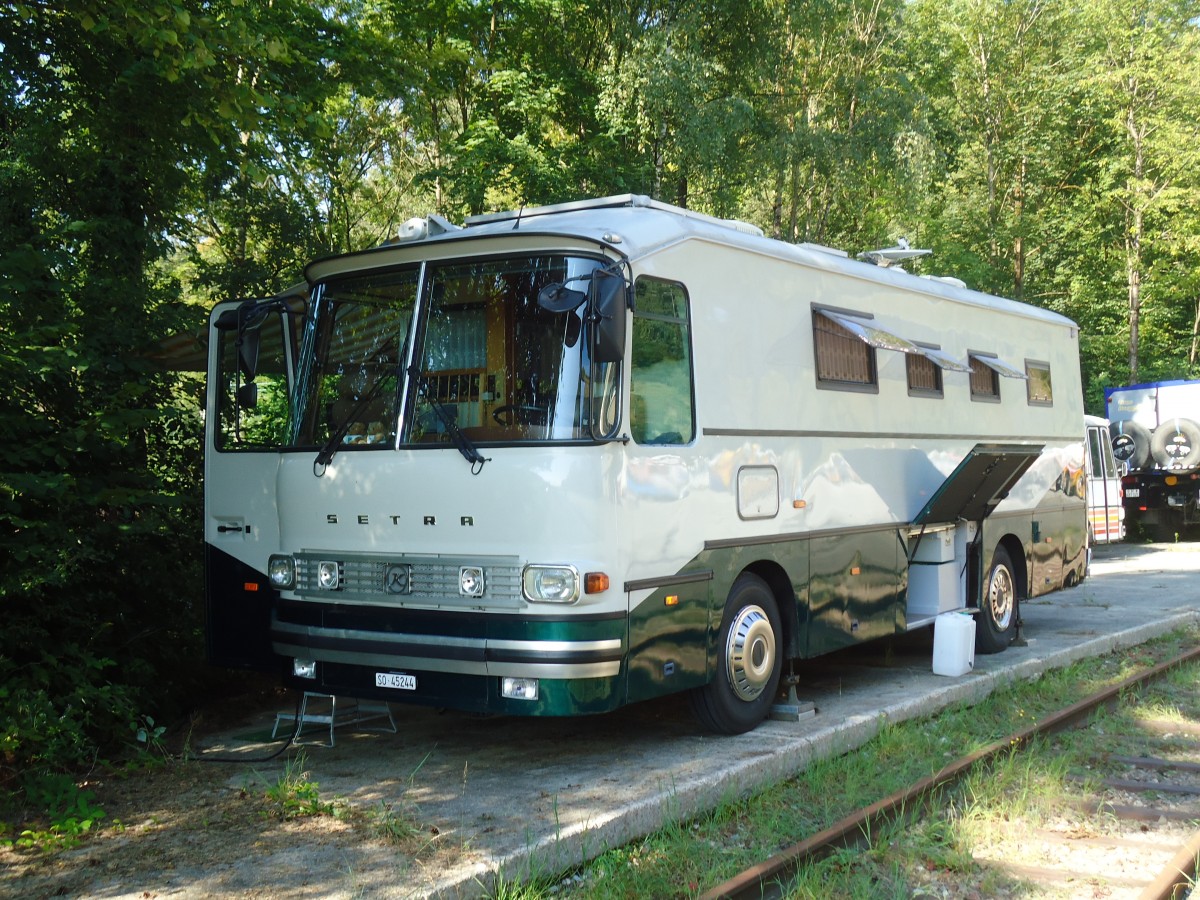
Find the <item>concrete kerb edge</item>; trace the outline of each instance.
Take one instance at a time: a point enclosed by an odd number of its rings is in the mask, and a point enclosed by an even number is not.
[[[691,817],[716,808],[722,801],[744,797],[757,789],[788,779],[806,768],[811,762],[854,750],[871,740],[885,723],[905,721],[937,713],[958,702],[982,700],[998,688],[1023,680],[1033,680],[1049,670],[1126,647],[1136,646],[1181,628],[1200,623],[1200,610],[1191,610],[1158,622],[1139,625],[1114,634],[1097,637],[1048,654],[1036,655],[993,671],[979,671],[918,698],[892,703],[872,715],[854,716],[815,732],[781,740],[783,746],[770,755],[740,762],[720,776],[704,776],[685,784],[673,783],[656,797],[620,808],[599,823],[584,823],[534,842],[524,848],[472,866],[469,872],[450,875],[425,896],[435,900],[455,900],[482,896],[494,888],[497,877],[523,882],[545,872],[562,872],[590,861],[609,849],[647,835],[663,825],[668,815],[675,818]]]

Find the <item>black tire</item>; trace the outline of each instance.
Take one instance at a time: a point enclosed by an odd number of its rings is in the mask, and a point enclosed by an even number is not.
[[[1140,469],[1145,467],[1151,459],[1151,434],[1144,426],[1132,421],[1114,421],[1109,424],[1113,454],[1117,462],[1127,464],[1130,469]]]
[[[1003,651],[1011,644],[1016,634],[1019,611],[1018,584],[1014,568],[1008,553],[1003,547],[998,546],[995,551],[991,568],[983,587],[976,630],[976,652],[982,654],[991,654]]]
[[[1150,451],[1155,461],[1164,468],[1192,467],[1200,464],[1200,427],[1194,421],[1184,418],[1176,418],[1161,423],[1151,436]]]
[[[718,640],[718,665],[709,683],[692,691],[690,696],[693,712],[702,726],[711,731],[723,734],[740,734],[751,730],[764,720],[776,698],[782,669],[782,633],[776,600],[765,581],[750,573],[743,573],[733,584],[725,603]]]

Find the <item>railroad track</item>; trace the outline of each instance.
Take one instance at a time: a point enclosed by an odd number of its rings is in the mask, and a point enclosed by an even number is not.
[[[993,861],[1020,880],[1042,884],[1061,892],[1076,884],[1081,889],[1101,878],[1106,886],[1142,900],[1184,900],[1195,881],[1200,847],[1200,831],[1179,833],[1200,821],[1200,763],[1149,756],[1097,755],[1089,772],[1072,773],[1070,778],[1101,794],[1099,799],[1081,804],[1087,815],[1132,823],[1126,835],[1073,833],[1046,830],[1026,836],[1039,863],[1017,865],[1001,858]],[[1084,726],[1099,709],[1116,706],[1125,693],[1163,677],[1178,666],[1200,658],[1200,646],[1045,717],[1034,724],[946,765],[941,771],[853,813],[704,893],[700,900],[766,900],[785,897],[788,878],[802,866],[841,848],[859,846],[884,823],[936,805],[938,796],[972,771],[988,764],[1000,754],[1023,750],[1034,738]],[[1181,722],[1183,752],[1173,755],[1200,758],[1200,727]],[[1114,896],[1089,890],[1081,896]]]

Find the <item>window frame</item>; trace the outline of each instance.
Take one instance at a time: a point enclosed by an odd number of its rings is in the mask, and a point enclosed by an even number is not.
[[[277,378],[271,389],[276,395],[281,384],[285,419],[277,425],[281,432],[274,441],[253,441],[243,436],[242,431],[253,414],[243,407],[236,396],[237,390],[246,385],[245,372],[238,358],[238,344],[241,339],[237,329],[215,328],[213,354],[216,364],[215,381],[210,382],[208,390],[214,393],[212,448],[215,452],[225,454],[280,452],[289,448],[293,418],[292,397],[295,385],[295,366],[309,302],[306,297],[295,294],[284,298],[282,308],[269,311],[260,327],[259,366],[256,376]],[[275,362],[282,363],[282,371],[268,373],[261,365],[262,359],[271,359],[271,354],[276,354]],[[227,390],[231,372],[234,378],[232,395]],[[243,303],[230,307],[229,312],[235,312]],[[255,388],[261,402],[264,392]],[[263,328],[269,340],[261,340]]]
[[[873,314],[813,304],[811,325],[813,338],[813,371],[817,389],[877,394],[879,390],[877,347],[863,334],[857,334],[839,320],[844,317],[854,320],[873,320]],[[866,368],[865,381],[856,381],[822,376],[823,360],[822,347],[825,342],[820,338],[821,334],[828,335],[826,341],[836,339],[851,341],[864,348]],[[836,330],[818,327],[819,319],[831,324]],[[826,348],[826,354],[834,352],[834,348]],[[824,362],[829,365],[830,360],[825,357]]]
[[[630,357],[628,376],[629,395],[628,414],[629,437],[640,447],[687,446],[698,440],[699,432],[696,411],[696,374],[694,340],[694,330],[692,326],[690,293],[682,281],[642,274],[637,277],[632,285],[633,305],[629,339]],[[639,320],[682,324],[687,352],[688,374],[688,394],[690,435],[679,441],[648,441],[638,438],[634,427],[635,407],[635,397],[640,396],[636,389],[637,374],[639,370],[637,360]],[[682,319],[653,312],[639,311],[638,296],[640,284],[651,283],[678,288],[682,298],[684,315]]]
[[[971,368],[971,374],[969,380],[971,400],[981,402],[1001,402],[1002,398],[1000,383],[1001,377],[1007,377],[1028,380],[1028,376],[1018,369],[1000,358],[996,353],[986,351],[968,350],[968,358]],[[977,390],[975,384],[976,375],[981,374],[976,368],[976,364],[991,373],[991,382],[995,393],[988,393]]]
[[[1049,361],[1026,358],[1025,365],[1027,396],[1027,402],[1029,406],[1050,407],[1054,406],[1051,365]],[[1035,381],[1030,370],[1044,371],[1047,394],[1044,398],[1033,395]]]
[[[944,385],[943,366],[932,356],[924,352],[914,354],[906,354],[906,380],[909,396],[936,399],[943,399],[945,394]],[[914,386],[913,381],[913,366],[926,363],[930,365],[936,386],[930,388]],[[937,347],[927,347],[918,343],[918,348],[922,350],[941,350]]]

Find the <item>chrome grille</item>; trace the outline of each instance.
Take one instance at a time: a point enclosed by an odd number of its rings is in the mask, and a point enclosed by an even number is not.
[[[305,551],[296,555],[297,569],[296,592],[307,599],[341,602],[393,605],[420,605],[519,608],[524,605],[521,587],[521,565],[516,557],[382,556],[313,551]],[[482,597],[466,597],[459,594],[459,571],[464,565],[483,568],[485,587]],[[338,562],[342,585],[339,590],[322,590],[317,584],[317,567],[323,561]]]

